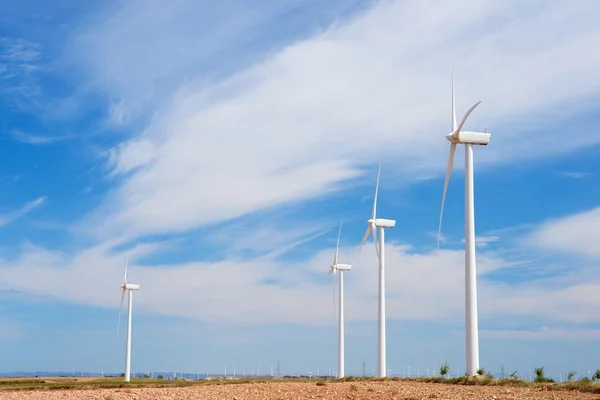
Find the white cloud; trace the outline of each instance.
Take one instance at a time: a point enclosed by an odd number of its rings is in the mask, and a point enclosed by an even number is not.
[[[0,227],[8,224],[20,218],[34,210],[44,204],[46,200],[45,196],[37,198],[36,199],[27,203],[20,208],[7,214],[0,216]]]
[[[592,322],[599,322],[594,312],[600,305],[600,299],[596,294],[600,289],[600,280],[595,276],[577,271],[580,276],[573,277],[569,281],[557,275],[551,278],[539,279],[518,285],[499,284],[491,285],[488,289],[488,295],[492,301],[486,306],[489,313],[494,315],[517,316],[533,318],[542,318],[546,321],[562,321],[577,324]]]
[[[72,136],[48,136],[36,135],[17,130],[13,130],[10,134],[13,139],[19,142],[25,143],[33,145],[43,145],[61,141],[67,140],[72,138]]]
[[[126,142],[121,144],[114,149],[110,151],[109,163],[113,166],[112,174],[123,174],[132,171],[139,167],[146,165],[154,160],[156,156],[156,148],[154,144],[148,140],[140,139],[141,140]]]
[[[476,236],[476,246],[480,248],[483,248],[488,246],[489,244],[497,242],[500,238],[497,236]],[[464,237],[461,241],[464,245],[465,242]]]
[[[15,92],[23,94],[25,90],[37,91],[32,79],[32,73],[38,69],[38,64],[40,57],[39,45],[22,39],[17,39],[5,37],[0,37],[0,93],[4,92],[8,93]]]
[[[589,177],[593,175],[592,173],[586,172],[565,172],[561,173],[561,176],[569,178],[577,179],[581,179]]]
[[[529,340],[539,341],[542,340],[573,341],[590,340],[596,341],[600,334],[600,330],[596,329],[576,329],[554,328],[544,326],[536,330],[480,330],[481,337],[493,339]]]
[[[486,247],[490,244],[493,243],[497,242],[500,238],[496,236],[477,236],[476,239],[476,245],[481,248]]]
[[[546,249],[549,251],[559,251],[582,256],[600,257],[600,247],[597,240],[600,234],[600,207],[594,209],[561,218],[554,219],[543,224],[530,235],[527,239],[529,243]]]
[[[134,249],[130,265],[130,282],[141,284],[141,290],[136,293],[136,308],[139,312],[184,317],[214,324],[241,325],[283,324],[326,325],[335,323],[332,305],[332,280],[327,274],[334,248],[325,249],[314,256],[292,261],[281,262],[268,257],[241,259],[235,257],[215,262],[190,262],[183,264],[144,265],[135,261],[142,255],[151,255],[157,246],[145,245]],[[18,261],[0,261],[3,279],[0,287],[92,306],[117,309],[125,255],[109,251],[116,243],[106,243],[72,256],[27,245]],[[493,273],[514,266],[498,257],[481,252],[478,257],[479,312],[481,317],[506,316],[528,318],[543,318],[547,325],[566,323],[600,323],[596,310],[600,305],[593,297],[600,288],[600,281],[589,274],[572,274],[568,279],[560,275],[513,284],[495,282]],[[387,314],[390,319],[434,321],[453,324],[462,320],[464,313],[464,251],[435,251],[423,254],[412,253],[410,247],[388,244],[387,249]],[[348,322],[376,320],[377,298],[377,264],[374,250],[369,246],[356,256],[356,246],[340,248],[340,261],[352,263],[352,272],[345,274],[346,313]]]
[[[114,149],[111,157],[116,173],[129,173],[89,222],[108,236],[120,232],[138,235],[179,231],[319,196],[342,189],[339,184],[361,175],[361,167],[375,158],[384,137],[388,139],[396,173],[405,180],[443,170],[447,143],[442,136],[448,130],[449,96],[451,60],[457,61],[459,111],[481,98],[483,102],[469,122],[470,128],[487,128],[496,133],[492,144],[477,153],[477,165],[552,154],[600,140],[599,132],[571,132],[569,142],[551,140],[563,132],[548,130],[541,122],[555,125],[588,107],[577,101],[597,94],[600,84],[590,78],[600,66],[600,53],[587,51],[600,39],[600,29],[592,17],[600,7],[597,2],[549,2],[534,6],[520,2],[462,1],[434,7],[419,1],[382,3],[372,10],[271,54],[268,58],[219,82],[209,81],[192,66],[203,63],[205,54],[197,40],[215,35],[193,31],[184,35],[180,26],[197,25],[196,15],[179,13],[189,2],[182,0],[170,13],[154,3],[143,7],[143,15],[132,15],[128,5],[78,38],[78,45],[95,50],[88,60],[109,60],[95,65],[96,78],[124,101],[157,108],[143,133]],[[259,18],[242,13],[226,34],[228,43],[237,41]],[[160,104],[151,101],[149,92],[138,93],[131,88],[148,87],[159,80]],[[168,35],[156,42],[147,38],[158,33]],[[94,46],[106,37],[110,46]],[[271,17],[273,10],[262,10],[264,18]],[[517,136],[521,142],[518,149],[511,145]],[[527,134],[544,128],[546,133]],[[186,83],[179,78],[185,70]],[[215,49],[202,41],[208,51]],[[485,60],[484,65],[469,60]]]

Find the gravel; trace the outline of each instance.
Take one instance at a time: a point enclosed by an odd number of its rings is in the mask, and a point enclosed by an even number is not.
[[[537,387],[477,386],[470,386],[414,382],[389,381],[379,382],[359,382],[327,383],[321,386],[314,383],[299,382],[211,385],[199,385],[186,387],[98,389],[70,390],[38,390],[24,391],[8,390],[0,391],[0,400],[17,399],[41,399],[45,400],[60,399],[88,399],[109,400],[130,399],[141,400],[150,399],[239,400],[332,399],[357,400],[362,399],[411,400],[450,399],[454,400],[465,399],[489,400],[524,399],[600,399],[599,394],[548,390]]]

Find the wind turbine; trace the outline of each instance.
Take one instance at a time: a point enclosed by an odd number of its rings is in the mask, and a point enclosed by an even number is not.
[[[128,308],[127,327],[126,350],[126,356],[124,378],[124,382],[130,382],[130,371],[131,349],[131,334],[132,312],[132,304],[133,290],[139,290],[140,286],[136,284],[131,284],[127,283],[128,274],[128,259],[126,259],[124,281],[121,286],[122,290],[121,302],[119,312],[119,316],[117,330],[118,334],[120,325],[120,320],[125,292],[128,289]]]
[[[351,265],[338,263],[338,253],[343,220],[340,223],[336,248],[334,256],[333,263],[330,267],[329,274],[334,274],[339,270],[339,316],[338,349],[338,378],[341,378],[345,376],[344,365],[345,364],[344,357],[345,353],[344,336],[344,298],[343,275],[344,271],[351,271]]]
[[[487,145],[491,138],[491,134],[486,132],[473,132],[461,130],[465,122],[473,110],[479,105],[480,101],[474,104],[465,114],[458,127],[456,121],[454,87],[454,74],[453,72],[452,87],[452,132],[446,135],[446,139],[451,142],[441,205],[438,232],[438,250],[440,245],[442,219],[446,194],[453,165],[454,156],[457,144],[465,144],[465,298],[466,330],[466,358],[467,374],[473,376],[479,368],[479,351],[478,328],[476,268],[475,226],[474,211],[473,145]]]
[[[387,219],[376,218],[376,210],[381,167],[383,155],[383,149],[382,151],[378,171],[373,204],[372,217],[367,221],[368,227],[360,245],[358,250],[359,252],[371,232],[373,233],[373,238],[379,263],[379,285],[378,308],[378,360],[377,373],[379,377],[385,377],[387,373],[386,362],[386,344],[385,311],[385,265],[384,228],[394,228],[396,221]],[[379,228],[379,243],[377,239],[377,228]]]

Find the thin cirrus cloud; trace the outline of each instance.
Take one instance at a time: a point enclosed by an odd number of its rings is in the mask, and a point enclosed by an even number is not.
[[[560,174],[560,176],[568,178],[577,179],[581,179],[588,178],[594,175],[592,174],[594,173],[586,172],[575,172],[571,171],[573,172],[564,172]]]
[[[13,130],[10,134],[10,137],[14,140],[23,143],[34,145],[46,145],[71,139],[75,136],[52,136],[38,135],[32,134],[17,130]]]
[[[38,64],[40,57],[40,50],[38,45],[22,39],[4,37],[0,37],[0,79],[2,91],[9,91],[25,89],[33,89],[29,86],[32,73],[39,69]]]
[[[87,55],[89,64],[102,57],[91,73],[124,101],[158,108],[141,133],[111,150],[112,173],[123,177],[86,223],[107,237],[119,232],[132,237],[180,231],[340,191],[348,181],[361,177],[364,164],[375,158],[384,137],[394,149],[395,168],[407,179],[442,170],[447,150],[443,135],[448,129],[449,91],[452,60],[457,62],[457,98],[459,114],[476,100],[484,100],[469,122],[470,128],[489,128],[495,139],[478,165],[507,162],[527,155],[527,159],[555,154],[600,141],[600,132],[573,132],[569,143],[551,140],[554,131],[535,132],[589,110],[576,101],[598,95],[600,82],[588,79],[600,65],[600,54],[586,50],[600,39],[600,29],[593,18],[600,6],[596,1],[571,4],[557,1],[532,4],[462,1],[433,8],[421,1],[385,2],[319,33],[281,48],[259,62],[220,81],[208,80],[189,69],[185,83],[175,76],[174,70],[142,61],[174,52],[181,55],[195,38],[176,29],[171,31],[168,46],[160,41],[147,54],[137,44],[157,33],[146,19],[125,20],[128,8],[119,10],[78,37],[78,47],[94,48],[100,37],[112,44]],[[160,104],[149,102],[144,94],[136,94],[127,82],[150,83],[159,77],[164,92]],[[119,55],[134,47],[138,50],[129,68],[115,70]],[[185,66],[201,61],[187,52]],[[115,37],[123,29],[135,31],[137,35]],[[151,3],[145,12],[158,13],[161,6]],[[519,148],[509,145],[517,135],[521,139]],[[184,26],[189,17],[176,15]]]
[[[31,212],[41,206],[46,202],[46,196],[42,196],[44,197],[39,197],[27,203],[18,209],[4,215],[0,216],[0,227],[4,226],[11,223],[20,218]]]

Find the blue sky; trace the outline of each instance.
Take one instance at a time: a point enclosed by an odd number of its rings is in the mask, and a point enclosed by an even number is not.
[[[381,147],[386,140],[378,215],[397,220],[396,228],[387,232],[388,364],[393,374],[439,367],[444,361],[464,373],[464,211],[463,150],[459,147],[446,204],[443,247],[438,252],[435,236],[448,148],[452,64],[456,64],[456,96],[459,116],[478,99],[482,101],[467,123],[468,130],[488,129],[492,134],[490,146],[474,149],[481,366],[498,373],[501,364],[526,376],[529,368],[543,365],[553,377],[574,369],[583,374],[598,367],[600,248],[595,244],[600,224],[599,145],[600,53],[593,51],[600,37],[596,20],[600,7],[595,1],[503,2],[465,0],[434,6],[422,1],[320,1],[258,2],[159,1],[45,2],[30,0],[13,6],[0,16],[0,226],[0,341],[8,353],[0,361],[0,371],[33,370],[121,371],[125,336],[115,336],[121,280],[126,256],[131,256],[131,281],[142,286],[134,298],[133,371],[221,372],[225,366],[261,365],[263,372],[280,359],[284,374],[323,370],[336,364],[336,326],[329,269],[340,218],[345,218],[340,259],[354,266],[346,276],[347,374],[361,374],[363,360],[369,372],[376,364],[377,262],[372,245],[355,255],[372,207],[373,186]]]

